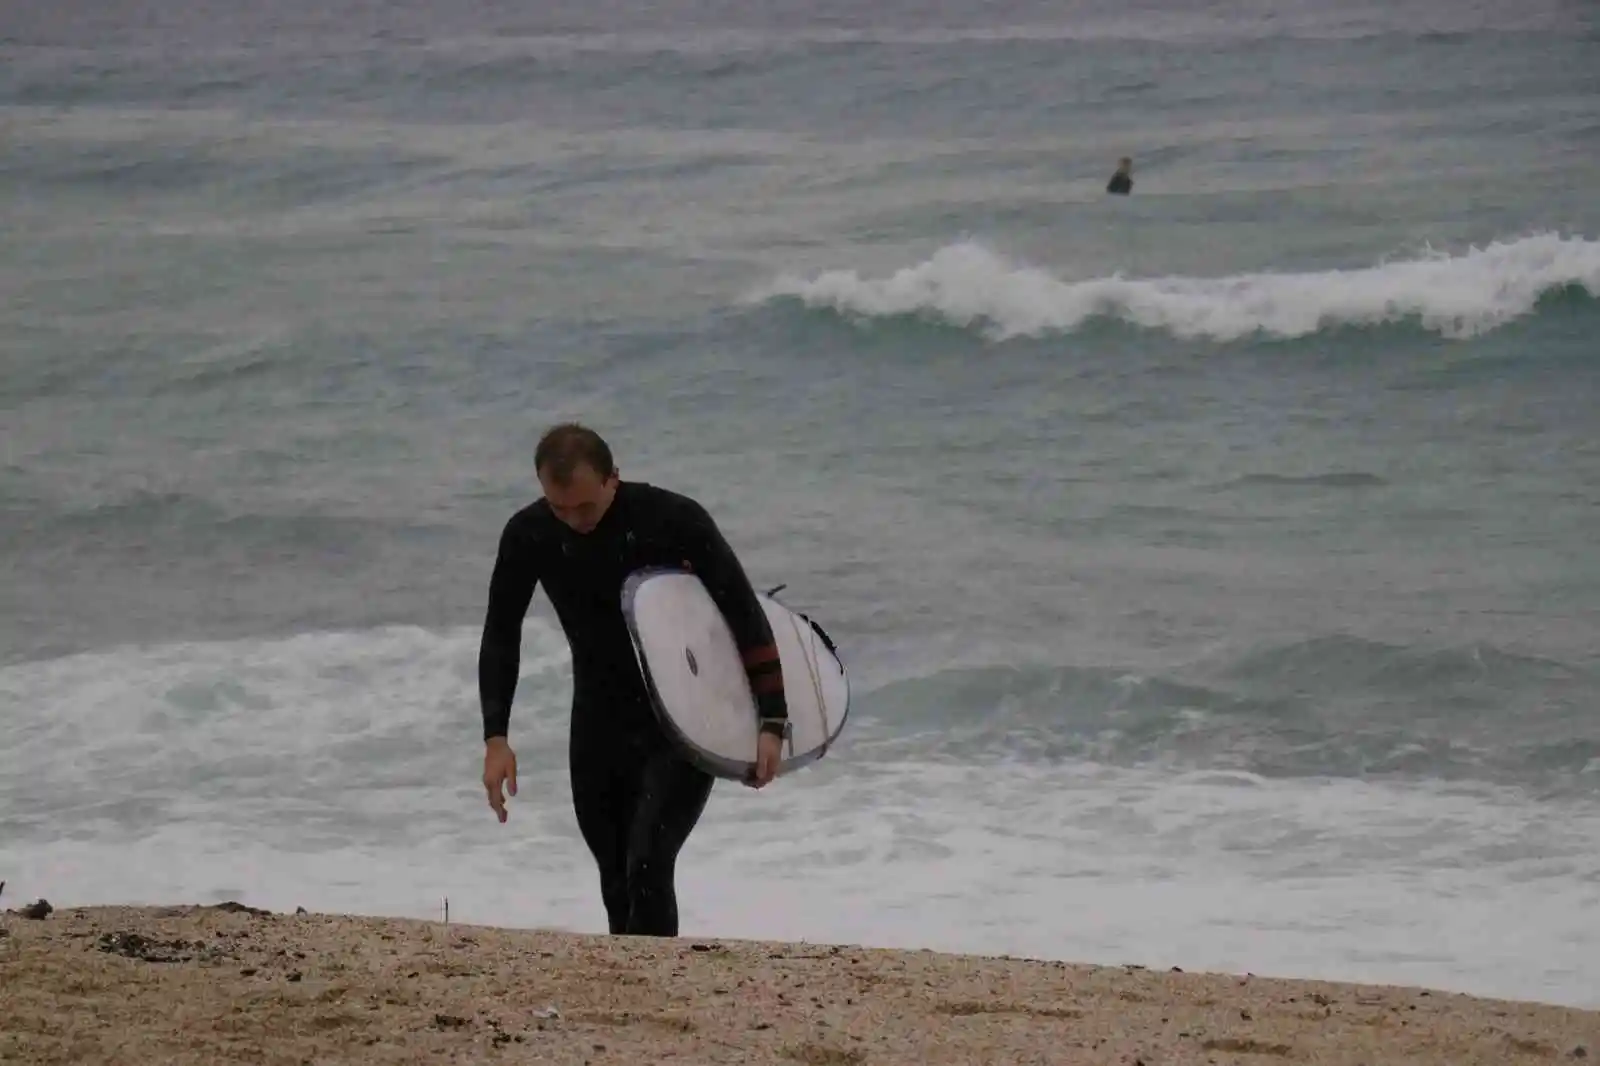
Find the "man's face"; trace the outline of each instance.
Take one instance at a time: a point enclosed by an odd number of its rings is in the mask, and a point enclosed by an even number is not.
[[[616,474],[603,478],[587,463],[578,463],[566,485],[558,484],[541,470],[539,478],[546,499],[558,519],[580,534],[586,534],[592,531],[604,515],[614,497],[618,480]]]

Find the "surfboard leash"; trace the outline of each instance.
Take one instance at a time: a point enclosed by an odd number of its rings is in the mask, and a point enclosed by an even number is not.
[[[824,729],[823,743],[825,749],[828,744],[831,733],[831,723],[818,672],[814,663],[816,658],[814,641],[809,647],[805,636],[801,632],[797,616],[790,611],[790,623],[803,650],[807,652],[806,659],[807,672],[811,681],[814,695]],[[794,756],[793,732],[791,729],[789,738],[790,756]]]

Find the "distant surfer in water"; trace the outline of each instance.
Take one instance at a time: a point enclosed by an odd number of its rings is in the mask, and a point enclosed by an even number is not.
[[[739,562],[706,510],[691,498],[642,482],[622,482],[607,443],[592,429],[566,422],[548,430],[537,445],[533,462],[544,496],[513,514],[502,531],[490,582],[478,666],[485,749],[483,779],[490,806],[503,824],[507,820],[506,793],[517,795],[517,760],[507,738],[510,709],[518,678],[522,624],[536,585],[542,581],[572,650],[573,688],[568,748],[572,801],[581,833],[599,868],[601,893],[611,933],[676,937],[679,925],[674,882],[676,857],[705,807],[715,778],[685,761],[657,722],[622,611],[622,584],[629,571],[652,566],[688,567],[700,578],[731,627],[762,716],[751,787],[760,788],[774,778],[788,721],[779,653],[767,617]]]
[[[1106,189],[1108,193],[1118,195],[1127,195],[1131,193],[1133,182],[1131,177],[1132,161],[1130,157],[1124,157],[1119,160],[1119,166],[1109,181]]]

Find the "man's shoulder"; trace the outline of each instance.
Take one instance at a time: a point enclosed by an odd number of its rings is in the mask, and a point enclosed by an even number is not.
[[[625,489],[629,494],[631,508],[640,513],[671,519],[697,519],[706,514],[706,509],[694,498],[685,493],[669,489],[647,482],[628,482]]]
[[[502,534],[502,539],[507,542],[513,542],[528,546],[535,546],[546,539],[553,530],[554,516],[547,500],[541,497],[514,512],[506,522]]]

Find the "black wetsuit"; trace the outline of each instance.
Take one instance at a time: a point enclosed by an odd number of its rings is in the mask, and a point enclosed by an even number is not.
[[[1119,170],[1109,181],[1106,190],[1109,194],[1120,195],[1130,195],[1133,183],[1130,175]]]
[[[572,795],[578,826],[599,867],[602,893],[611,932],[675,937],[678,925],[674,878],[676,856],[705,807],[714,779],[679,756],[656,719],[622,613],[620,592],[627,573],[650,566],[688,567],[702,580],[728,622],[743,656],[762,719],[786,719],[781,670],[770,624],[737,558],[704,508],[688,497],[644,483],[620,482],[611,505],[593,531],[581,535],[557,519],[543,499],[518,511],[504,527],[491,580],[478,669],[485,739],[506,735],[519,668],[522,623],[536,585],[542,582],[571,647],[574,683],[568,750]]]

